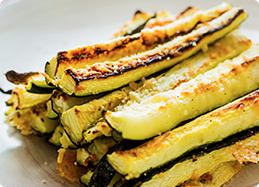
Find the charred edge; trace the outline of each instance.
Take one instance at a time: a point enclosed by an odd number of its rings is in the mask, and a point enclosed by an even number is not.
[[[156,12],[154,15],[147,19],[144,23],[140,25],[135,29],[133,30],[129,33],[124,34],[123,36],[126,36],[135,34],[141,32],[141,31],[145,26],[150,19],[156,18],[157,14],[156,16]]]
[[[26,84],[28,82],[28,78],[32,77],[30,76],[38,75],[38,72],[34,72],[22,73],[17,73],[16,71],[12,70],[8,71],[5,75],[7,80],[12,83],[15,84]]]
[[[236,143],[259,133],[259,126],[246,130],[230,136],[222,140],[223,141],[216,142],[198,147],[185,153],[181,156],[159,167],[150,169],[150,170],[145,172],[138,178],[130,180],[125,184],[124,183],[123,187],[128,187],[133,186],[137,184],[140,184],[136,186],[138,186],[145,182],[149,180],[155,175],[166,171],[174,166],[175,164],[183,162],[189,159],[197,158],[216,150],[218,150],[225,147],[233,145]]]
[[[0,92],[4,94],[8,94],[11,95],[12,91],[13,90],[6,90],[8,91],[3,90],[0,86]]]
[[[137,68],[150,65],[154,63],[163,61],[169,58],[171,59],[179,56],[186,51],[191,50],[189,49],[194,48],[193,44],[195,43],[197,44],[204,38],[209,35],[211,35],[216,32],[223,29],[231,24],[238,16],[244,12],[241,8],[234,16],[225,23],[222,24],[216,28],[214,28],[205,33],[198,35],[195,39],[191,40],[186,40],[187,45],[185,46],[180,45],[176,46],[175,45],[175,50],[173,52],[169,52],[166,56],[166,54],[161,55],[157,54],[151,54],[146,60],[141,63],[137,63],[137,64],[134,68],[131,64],[127,67],[118,68],[116,72],[109,73],[97,74],[85,77],[79,77],[73,73],[70,69],[67,69],[66,72],[67,73],[75,80],[77,86],[81,81],[83,81],[93,79],[103,79],[107,78],[111,76],[115,76],[120,75],[131,70],[137,69]]]
[[[72,57],[70,58],[67,57],[67,51],[59,52],[57,55],[57,69],[60,63],[68,63],[75,60],[76,61],[83,59],[92,59],[96,57],[101,54],[108,55],[108,54],[121,49],[126,48],[129,43],[131,43],[140,38],[139,36],[126,36],[128,37],[124,38],[121,45],[117,46],[110,50],[105,49],[101,49],[100,47],[95,46],[94,51],[92,54],[88,53],[86,49],[88,48],[86,47],[78,48],[71,52]]]
[[[58,121],[60,125],[68,137],[69,139],[73,144],[74,145],[78,148],[82,148],[82,146],[81,145],[74,142],[71,138],[67,131],[65,129],[62,123],[61,124],[60,116],[61,118],[61,114],[59,114],[58,119]]]

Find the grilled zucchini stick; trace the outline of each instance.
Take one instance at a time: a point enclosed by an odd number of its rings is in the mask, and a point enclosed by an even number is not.
[[[93,123],[98,121],[102,116],[102,111],[105,110],[111,110],[123,102],[123,100],[127,99],[128,93],[133,90],[129,87],[125,87],[125,88],[113,92],[103,97],[94,100],[79,106],[75,106],[68,110],[62,113],[60,117],[60,121],[64,128],[67,129],[72,141],[76,142],[80,142],[83,138],[82,136],[83,130],[90,128],[93,124]]]
[[[194,179],[210,171],[216,167],[220,164],[228,162],[237,160],[240,164],[250,162],[254,163],[258,163],[259,159],[258,155],[259,147],[259,136],[258,132],[254,135],[254,131],[249,131],[253,135],[241,141],[239,141],[232,145],[226,147],[222,146],[224,148],[217,149],[213,151],[203,151],[208,153],[201,156],[197,156],[193,155],[193,158],[188,159],[184,161],[180,161],[167,170],[157,174],[147,181],[141,184],[141,180],[137,185],[126,185],[122,187],[129,187],[133,186],[138,187],[138,186],[147,187],[155,187],[159,186],[168,187],[176,186],[180,184],[189,179]]]
[[[192,56],[175,66],[164,74],[164,75],[149,79],[143,81],[143,86],[136,90],[131,92],[129,96],[131,101],[127,103],[127,105],[134,101],[139,102],[144,99],[147,98],[156,93],[171,90],[169,89],[174,89],[183,83],[188,81],[192,78],[194,78],[198,75],[203,73],[217,66],[221,62],[227,59],[230,59],[235,57],[245,50],[247,50],[253,43],[243,35],[237,30],[235,30],[230,33],[216,42],[212,45],[203,47],[203,50]]]
[[[84,69],[76,69],[71,67],[65,70],[61,80],[58,81],[58,85],[63,91],[69,95],[73,94],[80,96],[99,93],[115,89],[127,84],[132,81],[135,81],[148,76],[163,69],[171,67],[180,61],[192,55],[202,48],[202,46],[207,45],[222,37],[238,26],[247,16],[243,10],[239,8],[233,8],[214,20],[205,24],[196,30],[184,36],[180,36],[169,42],[149,51],[121,59],[115,62],[109,62],[97,63]]]
[[[223,3],[222,4],[214,8],[194,14],[190,18],[180,19],[170,24],[163,27],[156,27],[152,29],[146,29],[139,33],[135,34],[131,36],[121,37],[109,41],[104,43],[92,45],[71,50],[67,51],[59,52],[56,57],[55,57],[46,63],[45,70],[46,74],[52,79],[56,77],[61,78],[65,69],[71,66],[77,69],[79,68],[83,68],[87,65],[93,64],[97,62],[102,62],[107,60],[114,61],[126,56],[138,53],[153,48],[159,44],[166,42],[177,34],[182,33],[188,32],[199,22],[205,22],[213,19],[217,17],[231,8],[231,4]]]
[[[121,111],[114,112],[108,111],[105,113],[104,117],[111,127],[122,133],[122,137],[126,139],[133,139],[137,140],[146,139],[160,134],[173,128],[183,121],[196,117],[215,108],[223,105],[259,87],[259,81],[257,71],[259,71],[259,45],[253,45],[253,46],[231,61],[228,60],[220,64],[215,68],[197,76],[196,78],[190,80],[189,82],[183,83],[178,87],[173,90],[159,93],[144,100],[139,103],[134,103],[126,107]],[[200,103],[206,103],[204,105]]]
[[[256,91],[238,100],[198,118],[193,121],[157,137],[141,146],[124,152],[118,151],[108,155],[108,160],[113,167],[119,172],[129,178],[137,177],[142,173],[150,168],[154,168],[178,157],[184,153],[197,147],[221,140],[236,133],[249,129],[259,125],[259,91]]]

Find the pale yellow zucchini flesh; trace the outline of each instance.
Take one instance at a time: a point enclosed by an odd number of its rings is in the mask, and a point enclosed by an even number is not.
[[[83,68],[87,65],[93,64],[97,62],[110,61],[114,61],[126,56],[138,53],[153,48],[159,44],[163,43],[169,40],[175,35],[182,32],[188,32],[199,22],[203,23],[217,17],[231,8],[231,5],[227,3],[222,3],[222,4],[206,11],[197,13],[194,15],[192,15],[190,19],[183,19],[179,18],[176,23],[172,23],[163,27],[156,27],[152,29],[144,29],[143,32],[135,34],[131,36],[121,37],[110,40],[104,43],[91,45],[67,51],[59,52],[56,57],[52,58],[49,62],[46,63],[45,70],[46,74],[52,79],[56,78],[60,79],[63,74],[65,69],[71,66],[75,68]]]
[[[188,151],[200,146],[216,142],[237,133],[254,127],[259,126],[259,91],[256,91],[240,99],[196,119],[186,124],[153,139],[139,147],[126,151],[120,151],[114,152],[110,155],[107,156],[108,160],[115,169],[120,173],[127,176],[129,178],[137,177],[142,173],[150,168],[154,168],[164,164],[167,162],[176,158]]]
[[[169,42],[149,51],[128,57],[123,58],[115,62],[111,62],[109,61],[101,63],[97,63],[91,66],[86,67],[86,69],[82,69],[68,68],[63,75],[61,80],[57,80],[58,87],[69,95],[75,95],[80,96],[92,94],[96,94],[118,88],[131,82],[132,81],[136,81],[144,77],[146,77],[154,73],[172,66],[184,59],[194,54],[202,48],[203,46],[213,42],[222,37],[237,27],[247,16],[243,10],[239,8],[233,8],[212,21],[207,23],[190,33],[186,35],[178,37]]]
[[[175,127],[181,122],[198,116],[213,109],[228,103],[241,96],[258,88],[259,84],[258,74],[259,68],[259,46],[253,44],[253,46],[231,61],[227,60],[223,63],[220,64],[215,68],[197,76],[197,77],[181,85],[173,90],[159,93],[144,100],[139,103],[134,103],[124,108],[123,110],[115,112],[107,111],[105,114],[105,118],[112,128],[116,129],[119,132],[121,132],[123,138],[128,139],[133,139],[137,140],[146,139],[158,135]]]
[[[184,82],[186,82],[200,74],[201,74],[217,66],[221,62],[227,59],[231,59],[239,55],[243,51],[248,49],[253,43],[248,39],[241,33],[237,30],[235,30],[230,33],[213,44],[208,46],[204,46],[203,49],[196,54],[186,59],[182,62],[175,66],[165,73],[157,77],[148,79],[143,81],[143,86],[142,86],[136,90],[130,92],[129,98],[131,102],[127,102],[127,106],[132,102],[139,102],[144,99],[159,92],[163,92],[172,89],[174,89],[180,85]]]

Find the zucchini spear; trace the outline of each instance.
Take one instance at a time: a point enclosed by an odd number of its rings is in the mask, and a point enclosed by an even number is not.
[[[114,61],[126,56],[138,53],[153,48],[159,44],[163,43],[169,40],[176,35],[180,33],[184,33],[188,32],[193,29],[196,24],[200,22],[204,23],[217,17],[231,8],[231,4],[223,3],[218,6],[203,12],[204,11],[198,12],[187,19],[178,19],[177,21],[163,27],[156,27],[152,29],[145,29],[140,33],[135,34],[131,36],[120,37],[100,44],[91,45],[67,51],[59,52],[56,57],[55,57],[46,63],[45,70],[46,74],[52,79],[60,79],[63,74],[65,69],[71,66],[74,68],[83,68],[87,65],[93,64],[97,62],[110,61]]]
[[[243,10],[239,8],[233,8],[219,17],[210,22],[208,22],[199,28],[184,36],[176,38],[169,42],[149,51],[128,57],[123,58],[115,62],[111,62],[107,61],[102,63],[96,63],[91,66],[87,66],[86,69],[80,69],[70,68],[66,69],[61,80],[58,80],[58,87],[69,95],[75,95],[80,96],[99,93],[115,89],[127,84],[132,81],[135,81],[159,71],[172,66],[184,59],[194,54],[204,46],[209,44],[222,37],[238,26],[247,16]]]
[[[134,103],[126,107],[121,111],[113,112],[107,111],[104,116],[109,125],[121,133],[123,138],[136,140],[145,139],[158,135],[175,127],[180,123],[198,116],[213,109],[226,104],[241,96],[258,88],[259,84],[258,74],[259,68],[259,45],[253,45],[253,46],[231,61],[227,60],[223,63],[220,64],[215,68],[206,72],[187,82],[182,84],[173,90],[159,93],[144,100],[139,103]]]
[[[187,180],[197,178],[202,175],[212,170],[220,164],[228,162],[237,161],[241,164],[244,163],[258,163],[259,159],[258,155],[259,147],[259,128],[257,127],[250,130],[239,133],[226,139],[221,142],[217,142],[198,149],[192,151],[182,156],[177,159],[171,161],[164,165],[157,168],[151,169],[142,175],[137,179],[130,180],[125,182],[121,187],[140,187],[158,187],[156,186],[170,187],[180,185]]]

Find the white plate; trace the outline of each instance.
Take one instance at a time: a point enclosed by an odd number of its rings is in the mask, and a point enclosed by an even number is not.
[[[68,0],[53,0],[49,1],[35,0],[24,0],[20,1],[14,0],[16,2],[8,6],[0,6],[0,74],[12,69],[19,72],[34,71],[43,71],[45,63],[54,56],[56,52],[103,41],[107,39],[129,19],[132,17],[134,12],[139,9],[145,11],[154,11],[158,9],[167,9],[174,13],[178,13],[189,5],[196,5],[204,8],[208,8],[218,4],[222,1],[216,0],[212,1],[200,0],[191,2],[184,0],[179,1],[169,0],[150,1],[146,0],[142,1],[135,0],[127,1],[116,0],[110,1],[94,0],[96,1]],[[1,127],[0,136],[0,184],[6,187],[13,186],[29,187],[34,186],[79,186],[78,184],[72,183],[58,176],[55,169],[56,163],[56,148],[46,143],[45,139],[33,136],[27,137],[21,135],[13,128],[8,126],[5,122],[4,111],[7,109],[4,103],[9,97],[1,94],[0,99],[0,123]],[[244,8],[249,13],[249,18],[241,25],[241,29],[254,42],[259,42],[259,26],[258,22],[259,14],[259,6],[257,2],[253,0],[231,0],[235,5],[239,5]],[[242,170],[227,186],[235,186],[239,187],[250,186],[256,186],[259,181],[259,169],[258,165],[249,165]],[[12,87],[1,75],[0,80],[0,86],[7,89]],[[44,179],[46,183],[41,183]],[[47,161],[48,165],[43,164]]]

